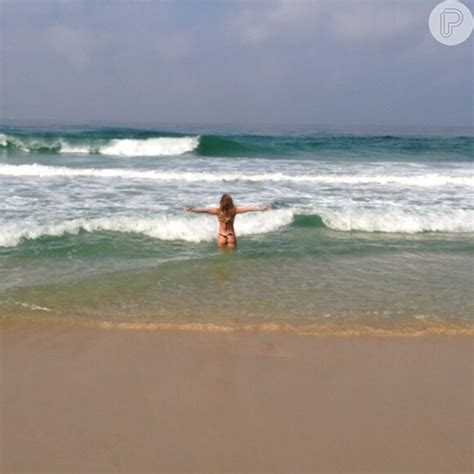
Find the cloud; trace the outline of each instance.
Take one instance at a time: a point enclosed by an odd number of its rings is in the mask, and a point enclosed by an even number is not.
[[[420,2],[413,1],[411,4],[401,1],[397,2],[392,1],[384,2],[371,1],[373,2],[360,1],[362,2],[344,2],[343,6],[333,13],[330,24],[332,31],[342,37],[350,40],[373,41],[390,41],[397,37],[404,36],[409,36],[414,30],[424,28],[423,15],[419,14],[422,10]]]
[[[191,32],[187,31],[184,32],[180,31],[173,31],[165,33],[162,32],[153,38],[155,50],[161,59],[168,61],[182,61],[191,56],[194,51],[194,46],[196,43],[194,36]]]
[[[229,25],[232,31],[241,38],[244,42],[253,43],[258,43],[272,40],[282,35],[289,36],[303,37],[315,31],[321,21],[322,15],[327,8],[324,4],[310,1],[280,0],[279,1],[259,2],[250,5],[246,3],[244,8],[234,17],[229,20]]]
[[[276,1],[260,2],[245,6],[240,13],[229,20],[230,29],[245,43],[259,44],[272,41],[303,42],[327,35],[335,42],[354,41],[368,43],[377,41],[388,42],[396,37],[407,36],[414,30],[426,26],[421,21],[425,17],[419,14],[427,8],[422,2],[388,1],[371,1],[337,0],[329,1],[291,0],[280,0]]]
[[[472,43],[449,48],[439,44],[431,37],[427,25],[429,13],[437,0],[301,0],[209,2],[102,1],[0,1],[2,6],[1,53],[1,117],[35,120],[52,119],[71,122],[110,121],[153,123],[164,122],[267,123],[374,124],[407,123],[470,124],[472,120]]]
[[[47,43],[53,53],[58,55],[64,60],[77,69],[84,69],[88,64],[93,53],[94,39],[90,34],[61,24],[57,24],[49,28],[47,34]]]

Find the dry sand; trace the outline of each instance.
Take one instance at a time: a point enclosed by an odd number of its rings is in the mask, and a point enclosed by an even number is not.
[[[115,330],[50,327],[39,328],[3,325],[1,333],[1,472],[217,472],[471,472],[473,468],[473,338],[464,337],[377,338],[373,337],[311,337],[266,333],[227,334]]]

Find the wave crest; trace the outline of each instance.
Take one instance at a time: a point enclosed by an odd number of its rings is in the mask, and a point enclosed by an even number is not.
[[[349,232],[413,234],[427,232],[456,233],[474,233],[474,210],[442,210],[427,212],[422,210],[412,211],[386,208],[374,210],[361,209],[347,210],[332,210],[324,209],[315,214],[298,215],[295,209],[284,209],[272,210],[263,214],[251,214],[239,216],[235,224],[237,235],[244,236],[273,232],[286,225],[291,224],[296,215],[295,226],[300,227],[328,228],[337,231]],[[43,237],[60,237],[67,234],[75,235],[82,231],[90,233],[108,231],[123,233],[135,233],[162,240],[178,240],[197,243],[213,241],[217,232],[215,218],[208,216],[184,216],[164,214],[153,218],[145,217],[121,216],[87,219],[75,219],[48,224],[34,223],[5,225],[0,231],[0,247],[14,247],[24,240],[33,240]]]
[[[350,154],[365,155],[394,154],[400,158],[404,156],[427,155],[436,160],[443,159],[445,154],[455,153],[464,160],[472,161],[473,136],[423,136],[403,135],[399,136],[370,134],[366,135],[349,133],[344,134],[321,132],[297,135],[246,134],[229,133],[225,134],[202,134],[197,145],[190,150],[183,144],[179,145],[200,156],[245,157],[308,155],[344,150]],[[4,128],[0,134],[0,151],[6,149],[8,153],[22,153],[26,152],[39,153],[98,153],[100,147],[116,149],[121,156],[131,156],[135,154],[146,156],[155,156],[156,148],[170,148],[163,143],[156,145],[148,141],[158,139],[185,140],[198,138],[163,131],[146,129],[114,128],[107,127],[94,129],[34,130]],[[177,154],[183,153],[179,149]]]
[[[32,141],[23,141],[16,137],[4,134],[0,134],[0,149],[4,149],[11,152],[16,151],[27,153],[63,153],[96,154],[110,155],[127,157],[140,156],[167,156],[180,155],[191,152],[199,146],[200,136],[167,137],[163,137],[140,139],[131,139],[125,138],[117,139],[113,139],[103,143],[88,141],[80,143],[71,142],[61,138],[53,141],[42,139],[36,139]]]
[[[133,139],[122,139],[112,140],[110,144],[100,147],[98,151],[100,154],[120,156],[161,156],[180,155],[191,152],[199,146],[199,137],[181,137],[177,138],[163,137],[158,138],[151,138],[143,140]]]
[[[384,186],[418,187],[463,186],[474,187],[474,177],[465,177],[430,174],[415,176],[406,176],[366,175],[362,176],[340,175],[290,175],[282,173],[249,174],[243,173],[222,173],[218,174],[206,172],[177,172],[146,170],[135,170],[116,168],[101,169],[97,168],[75,168],[60,166],[48,166],[36,164],[26,165],[0,165],[0,175],[19,177],[81,177],[104,178],[135,179],[162,181],[207,182],[234,182],[238,181],[259,182],[303,182],[327,185],[365,185],[370,184]]]
[[[77,234],[81,231],[90,232],[110,231],[125,233],[136,233],[163,240],[179,240],[198,243],[212,241],[215,237],[217,231],[215,218],[208,216],[204,217],[168,215],[162,215],[154,218],[144,217],[118,216],[105,218],[85,219],[76,219],[49,224],[24,224],[6,225],[0,231],[0,246],[11,247],[18,245],[22,240],[34,240],[44,236],[58,237],[68,234]],[[274,210],[258,216],[252,215],[244,215],[239,217],[235,225],[237,234],[244,236],[272,232],[292,221],[293,215],[292,210]]]
[[[356,231],[372,233],[376,232],[385,233],[395,233],[412,234],[425,232],[474,233],[474,210],[442,209],[430,211],[425,209],[413,210],[404,210],[387,207],[378,209],[324,210],[320,212],[323,223],[329,228],[339,231]]]

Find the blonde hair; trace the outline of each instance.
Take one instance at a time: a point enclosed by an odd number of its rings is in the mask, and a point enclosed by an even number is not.
[[[236,213],[236,209],[234,205],[232,197],[228,194],[226,193],[222,195],[220,202],[220,210],[224,218],[225,222],[227,222],[232,219],[235,215]]]

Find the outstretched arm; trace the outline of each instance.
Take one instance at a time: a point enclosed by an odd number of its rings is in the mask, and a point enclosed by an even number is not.
[[[206,214],[217,215],[219,210],[217,208],[213,208],[205,209],[206,208],[200,209],[196,209],[191,206],[185,206],[184,209],[185,211],[189,212]]]
[[[236,208],[237,215],[238,214],[250,212],[262,212],[271,209],[271,205],[266,205],[268,206],[260,207],[240,207]]]

